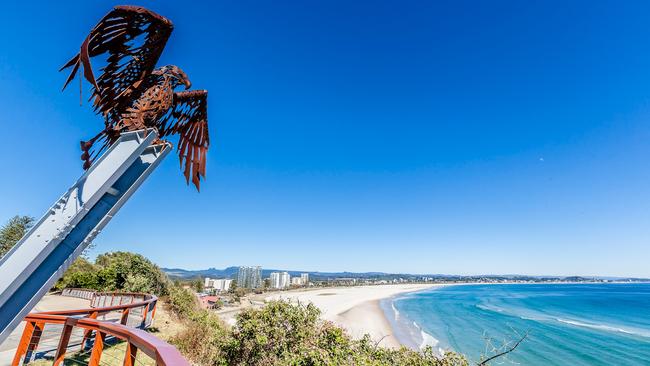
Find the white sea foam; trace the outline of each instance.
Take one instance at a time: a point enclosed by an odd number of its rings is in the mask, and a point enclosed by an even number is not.
[[[513,308],[514,309],[507,309],[493,305],[485,304],[477,304],[476,307],[480,309],[506,315],[519,317],[519,318],[524,320],[541,321],[545,321],[552,320],[551,318],[542,316],[536,312]]]
[[[541,317],[525,316],[519,316],[519,318],[524,320],[539,321],[544,321],[549,319]]]
[[[389,301],[390,303],[390,307],[388,307],[388,303],[382,302],[382,307],[389,322],[393,328],[394,336],[401,343],[414,350],[418,349],[420,341],[420,331],[416,324],[408,319],[400,316],[400,314],[395,305],[395,298],[391,298]]]
[[[496,306],[484,304],[477,304],[476,307],[483,310],[496,312],[500,313],[504,313],[505,311],[505,309]]]
[[[396,307],[395,306],[395,302],[393,301],[391,301],[391,306],[394,313],[395,319],[397,320],[399,318],[400,314]]]
[[[430,346],[434,348],[434,350],[439,343],[439,341],[438,340],[426,332],[422,330],[421,329],[422,344],[421,342],[420,348],[422,349],[426,347],[426,346]]]
[[[444,355],[445,351],[442,348],[438,347],[439,341],[434,337],[428,333],[423,330],[416,322],[412,322],[414,328],[420,332],[420,336],[421,342],[419,346],[421,350],[430,345],[436,353],[440,356]]]
[[[477,304],[475,307],[488,311],[517,316],[521,319],[542,322],[548,322],[557,321],[565,324],[604,331],[621,333],[649,338],[650,338],[650,332],[636,329],[627,329],[620,327],[602,324],[596,324],[550,316],[542,315],[532,311],[526,311],[524,316],[515,312],[511,312],[496,306],[485,304]]]
[[[557,321],[563,323],[576,326],[606,331],[615,332],[633,335],[650,338],[650,332],[647,332],[639,330],[633,330],[620,328],[618,327],[601,324],[594,324],[586,323],[578,321],[559,318],[556,318]]]

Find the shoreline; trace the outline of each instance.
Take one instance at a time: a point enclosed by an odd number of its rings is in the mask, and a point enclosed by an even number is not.
[[[390,284],[384,285],[339,287],[290,291],[268,295],[265,300],[288,300],[292,302],[311,303],[321,310],[321,318],[331,322],[345,329],[350,336],[357,339],[361,338],[365,334],[369,334],[373,341],[384,347],[391,348],[398,348],[402,346],[413,348],[413,345],[399,339],[396,333],[400,333],[399,325],[393,324],[382,307],[382,302],[387,301],[399,295],[433,289],[447,286],[443,284]]]
[[[405,284],[392,284],[295,289],[254,296],[248,300],[248,304],[237,308],[218,311],[223,320],[230,324],[234,324],[234,315],[243,308],[251,306],[255,307],[262,306],[269,300],[287,300],[291,302],[312,303],[321,310],[321,319],[332,322],[339,327],[344,328],[351,337],[358,339],[365,334],[369,334],[372,340],[381,346],[389,348],[398,348],[402,346],[419,351],[424,345],[431,345],[435,353],[442,354],[446,350],[439,346],[439,340],[427,333],[416,323],[406,318],[401,319],[399,313],[392,302],[406,294],[452,286],[481,285],[535,285],[540,283],[503,282],[499,283],[491,283],[455,282],[453,283]],[[545,284],[593,284],[590,282],[550,282]],[[627,282],[609,282],[612,284],[625,283]]]
[[[421,350],[426,346],[431,346],[435,354],[442,357],[448,349],[441,347],[439,340],[430,334],[423,330],[419,324],[412,320],[407,318],[400,319],[402,316],[393,303],[407,293],[412,292],[419,292],[425,290],[419,290],[399,293],[376,301],[379,305],[383,313],[384,317],[389,324],[392,332],[391,336],[399,346],[403,346],[415,350]],[[566,282],[551,282],[539,283],[533,282],[529,283],[515,282],[487,283],[478,282],[440,283],[432,285],[430,289],[434,288],[439,289],[443,287],[483,285],[538,285],[542,284],[547,285],[578,285],[603,284],[603,282],[568,281]],[[621,285],[630,284],[630,282],[612,281],[604,284],[613,285]],[[636,283],[648,284],[648,282],[633,282]]]

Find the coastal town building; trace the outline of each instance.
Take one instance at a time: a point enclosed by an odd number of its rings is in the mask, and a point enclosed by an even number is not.
[[[232,283],[232,279],[215,279],[207,278],[206,276],[204,283],[204,288],[209,289],[215,290],[217,292],[224,292],[229,290]]]
[[[291,285],[294,286],[308,286],[309,284],[309,274],[307,273],[302,273],[299,277],[297,276],[291,278]]]
[[[197,296],[202,307],[206,309],[215,309],[220,307],[219,303],[220,299],[218,296],[209,295],[205,294],[197,294]]]
[[[253,266],[251,267],[247,266],[239,267],[237,282],[238,287],[255,289],[262,287],[262,270],[260,266]]]
[[[288,288],[291,282],[291,278],[288,272],[272,272],[270,275],[270,286],[271,288],[280,289]]]

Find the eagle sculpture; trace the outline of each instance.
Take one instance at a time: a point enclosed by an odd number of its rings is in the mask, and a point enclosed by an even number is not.
[[[205,179],[206,158],[209,142],[207,115],[207,90],[174,91],[177,87],[184,86],[186,90],[192,86],[187,76],[179,67],[171,65],[156,68],[156,64],[173,30],[173,23],[162,16],[142,7],[128,6],[116,6],[94,27],[81,45],[80,52],[64,65],[61,70],[72,68],[63,89],[72,81],[81,66],[85,78],[91,85],[94,111],[104,117],[105,127],[99,134],[87,141],[81,141],[83,168],[88,169],[99,154],[118,139],[121,132],[157,128],[160,138],[178,134],[178,150],[181,166],[188,185],[190,179],[199,191],[201,178]],[[96,78],[90,60],[102,60],[105,64],[100,68],[101,74]],[[155,142],[162,143],[162,139]]]

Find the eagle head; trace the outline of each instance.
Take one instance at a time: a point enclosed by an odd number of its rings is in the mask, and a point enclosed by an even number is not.
[[[181,85],[184,85],[186,90],[191,87],[191,83],[188,77],[184,71],[178,67],[174,65],[168,65],[159,68],[153,71],[152,74],[162,76],[170,76],[175,82],[174,87]]]

